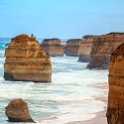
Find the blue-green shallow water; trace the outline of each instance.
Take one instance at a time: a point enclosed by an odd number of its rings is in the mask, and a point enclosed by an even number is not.
[[[78,58],[76,57],[67,57],[69,56],[51,58],[53,71],[52,78],[52,83],[35,83],[31,82],[15,81],[16,82],[10,81],[5,81],[3,78],[3,71],[4,73],[3,66],[5,60],[4,55],[4,54],[6,46],[6,42],[0,42],[0,124],[9,124],[9,122],[5,121],[8,119],[7,118],[4,113],[5,109],[5,108],[11,99],[16,98],[22,98],[27,101],[30,109],[30,113],[32,117],[37,123],[44,124],[62,124],[74,121],[81,121],[90,119],[94,117],[95,117],[95,113],[99,111],[102,111],[105,105],[102,101],[99,101],[95,100],[95,97],[102,97],[106,96],[106,91],[107,91],[104,87],[106,86],[107,78],[107,71],[103,70],[90,70],[86,69],[86,67],[87,63],[79,63],[77,62]]]

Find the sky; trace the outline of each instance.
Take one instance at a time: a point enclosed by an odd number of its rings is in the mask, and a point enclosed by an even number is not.
[[[59,38],[63,39],[76,38],[80,38],[84,35],[89,34],[95,35],[100,34],[105,34],[111,32],[124,32],[124,0],[0,0],[0,37],[14,37],[20,34],[34,34],[36,37],[41,38]]]

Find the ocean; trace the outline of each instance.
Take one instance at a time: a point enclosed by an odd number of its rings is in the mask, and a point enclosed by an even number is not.
[[[76,121],[83,121],[91,119],[95,117],[97,112],[104,110],[105,104],[103,101],[97,100],[94,98],[99,97],[105,97],[107,96],[106,91],[107,93],[106,85],[107,87],[107,77],[108,73],[107,70],[90,70],[86,68],[87,64],[88,63],[81,63],[76,61],[78,61],[78,57],[63,56],[64,57],[51,57],[52,65],[52,83],[38,83],[19,81],[5,81],[3,77],[4,69],[4,64],[5,58],[4,54],[7,42],[0,42],[0,124],[12,124],[7,121],[7,118],[5,114],[5,107],[8,105],[9,101],[15,98],[22,98],[28,103],[31,117],[38,123],[41,124],[65,124],[69,122]],[[24,123],[20,123],[18,124],[22,124]]]

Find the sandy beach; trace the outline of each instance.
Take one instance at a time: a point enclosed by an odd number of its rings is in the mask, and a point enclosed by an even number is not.
[[[97,113],[97,117],[94,118],[94,119],[86,121],[75,122],[67,123],[70,124],[107,124],[107,120],[105,116],[106,112],[107,111],[104,111]]]
[[[107,108],[107,97],[104,97],[100,98],[102,97],[98,97],[95,99],[103,101],[106,105],[104,109],[105,110],[97,113],[96,112],[96,117],[90,120],[86,121],[81,121],[66,123],[69,124],[107,124],[106,112]]]

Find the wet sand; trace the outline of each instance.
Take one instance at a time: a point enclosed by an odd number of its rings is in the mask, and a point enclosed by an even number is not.
[[[97,117],[94,118],[94,119],[86,121],[75,122],[67,123],[70,124],[107,124],[107,120],[105,116],[106,112],[107,111],[104,111],[97,113]]]
[[[107,97],[101,97],[103,98],[99,97],[101,98],[97,97],[96,100],[100,100],[104,102],[106,106],[105,105],[104,111],[103,111],[96,113],[96,117],[90,120],[86,121],[81,121],[66,123],[69,124],[107,124],[106,112],[107,108]]]

